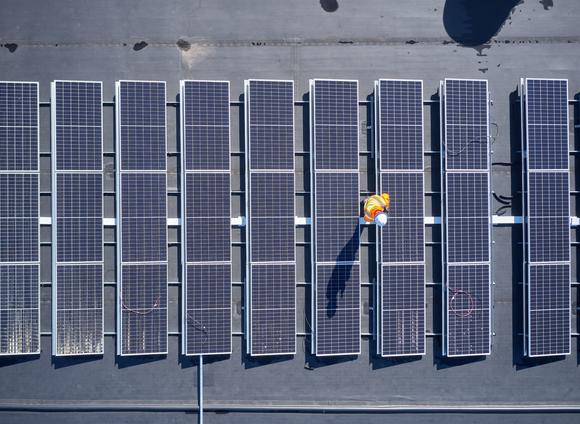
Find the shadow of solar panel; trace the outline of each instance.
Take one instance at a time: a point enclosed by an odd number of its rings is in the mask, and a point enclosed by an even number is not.
[[[448,356],[486,355],[490,353],[491,346],[490,323],[490,265],[448,265],[447,272],[447,292],[448,320],[447,325],[448,343],[447,352]]]
[[[331,265],[316,265],[316,318],[317,322],[316,329],[316,355],[360,354],[360,266],[356,264],[335,264]]]
[[[121,354],[142,354],[167,353],[167,264],[141,264],[139,265],[122,265],[121,310],[121,328],[122,332],[121,339]]]
[[[291,354],[295,353],[295,331],[296,311],[295,304],[296,300],[295,289],[295,264],[260,264],[251,266],[251,334],[251,345],[250,349],[252,355]]]
[[[231,264],[205,264],[203,265],[187,265],[187,278],[185,318],[187,337],[186,353],[191,355],[198,354],[231,353]]]
[[[18,265],[14,264],[8,265],[0,264],[0,355],[36,353],[40,352],[39,339],[39,265]]]

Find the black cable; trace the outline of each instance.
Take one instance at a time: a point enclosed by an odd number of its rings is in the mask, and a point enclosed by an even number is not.
[[[500,207],[496,210],[495,215],[501,216],[504,215],[506,210],[511,208],[512,207],[511,203],[510,205],[504,205]]]
[[[447,149],[447,147],[445,144],[446,154],[452,156],[456,156],[464,152],[471,144],[476,143],[484,143],[487,141],[476,139],[472,139],[467,142],[459,151],[454,151]]]
[[[495,193],[492,193],[493,196],[495,200],[504,205],[511,205],[511,199],[509,198],[505,198],[502,196]]]
[[[187,316],[190,321],[194,324],[194,329],[195,329],[201,332],[203,337],[202,342],[206,343],[209,339],[209,333],[206,326],[204,325],[200,322],[196,320],[188,313],[187,312]]]
[[[492,162],[492,166],[505,166],[512,167],[516,164],[514,164],[510,162]]]

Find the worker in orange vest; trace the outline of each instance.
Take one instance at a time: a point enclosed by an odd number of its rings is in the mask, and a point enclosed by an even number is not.
[[[387,214],[389,210],[390,202],[390,197],[388,193],[384,193],[380,195],[373,195],[366,199],[364,203],[364,218],[365,222],[370,223],[375,223],[382,228],[387,222]]]

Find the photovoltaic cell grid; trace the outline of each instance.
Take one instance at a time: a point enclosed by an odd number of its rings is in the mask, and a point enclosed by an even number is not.
[[[260,80],[248,80],[245,84],[247,146],[247,163],[246,190],[249,195],[247,200],[249,285],[247,293],[249,298],[249,354],[254,355],[275,355],[295,353],[295,322],[296,318],[295,295],[295,265],[294,146],[294,81]]]
[[[53,295],[56,300],[53,306],[53,351],[55,355],[87,355],[103,353],[103,212],[102,141],[102,86],[101,82],[55,81],[51,86],[54,103],[52,111],[53,145],[53,165],[55,172],[53,183],[53,241]]]
[[[182,228],[184,244],[184,299],[183,320],[184,326],[183,351],[186,355],[209,354],[226,354],[231,352],[231,231],[230,208],[230,140],[229,82],[215,81],[181,81],[183,139],[184,197],[184,224]]]
[[[20,82],[0,82],[0,355],[36,354],[40,352],[39,307],[39,198],[38,153],[38,83]]]
[[[342,80],[311,80],[310,87],[312,141],[311,145],[312,187],[314,195],[312,201],[313,221],[312,229],[314,272],[312,294],[315,307],[313,311],[313,353],[317,355],[347,355],[360,353],[360,296],[359,229],[358,124],[358,82]]]
[[[380,245],[379,253],[381,292],[377,310],[379,320],[378,351],[383,356],[399,356],[420,355],[425,353],[424,223],[423,140],[423,106],[422,81],[398,80],[378,80],[375,88],[376,102],[379,191],[389,193],[391,200],[388,224],[379,230]]]
[[[445,119],[442,123],[444,130],[445,196],[445,249],[446,260],[445,269],[446,283],[444,293],[444,302],[446,306],[445,327],[445,349],[447,356],[471,356],[486,355],[491,352],[491,300],[490,296],[491,278],[491,230],[488,116],[488,89],[486,80],[458,80],[446,79],[444,85],[444,99],[443,110]]]
[[[118,269],[118,296],[119,308],[118,333],[118,353],[122,355],[167,354],[167,240],[166,155],[166,109],[165,82],[129,81],[120,81],[116,83],[117,115],[117,143],[118,195],[117,239],[119,244],[120,262]]]
[[[532,357],[570,354],[571,314],[570,279],[570,229],[568,111],[568,80],[525,79],[526,150],[527,190],[526,204],[527,216],[526,230],[528,271],[527,292],[527,354]]]

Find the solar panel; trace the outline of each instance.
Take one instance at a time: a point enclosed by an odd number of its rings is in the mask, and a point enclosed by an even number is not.
[[[0,355],[36,354],[40,352],[39,307],[39,206],[38,142],[39,138],[38,111],[38,82],[0,82]]]
[[[488,286],[490,278],[490,264],[464,265],[453,265],[449,264],[447,270],[447,289],[448,297],[447,301],[448,313],[447,331],[448,345],[447,356],[458,356],[481,355],[490,352],[490,291]]]
[[[312,293],[313,302],[316,306],[312,312],[312,353],[318,355],[351,355],[360,353],[360,290],[359,235],[358,116],[358,81],[316,79],[310,81],[311,165],[312,209],[313,213],[312,238],[313,242],[312,257],[315,271],[313,276]]]
[[[360,353],[360,267],[359,263],[341,264],[316,265],[316,307],[315,311],[317,327],[316,342],[316,354],[320,356],[343,354],[355,354]]]
[[[182,117],[182,157],[184,195],[182,199],[184,222],[182,228],[183,252],[184,298],[182,327],[184,331],[182,350],[185,355],[231,354],[231,235],[230,202],[230,142],[229,81],[181,81]]]
[[[571,350],[570,334],[571,330],[570,259],[570,201],[568,119],[568,80],[542,79],[525,79],[523,83],[522,115],[525,120],[525,131],[522,151],[526,152],[525,158],[526,184],[524,207],[527,218],[524,233],[526,243],[527,275],[525,287],[526,309],[525,342],[526,354],[531,357],[569,354]]]
[[[443,235],[445,243],[445,259],[443,300],[445,305],[444,352],[447,356],[478,356],[491,354],[491,264],[490,157],[488,110],[488,89],[486,80],[464,80],[446,79],[443,85],[442,108],[442,125],[444,129],[442,167],[445,171],[443,205],[445,216]]]
[[[424,222],[423,131],[423,104],[422,81],[404,80],[380,80],[375,83],[375,100],[378,191],[389,193],[391,200],[389,219],[385,227],[379,230],[379,246],[377,254],[378,272],[380,284],[380,296],[377,296],[376,309],[378,326],[377,343],[378,353],[383,357],[421,355],[425,353],[425,272],[424,256],[425,245]]]
[[[102,161],[102,82],[54,81],[51,86],[51,95],[53,102],[52,114],[53,176],[53,289],[53,353],[58,356],[73,355],[91,355],[103,353],[103,188]]]
[[[295,354],[296,317],[295,296],[295,262],[294,149],[294,81],[268,80],[246,80],[245,85],[246,129],[246,190],[247,244],[248,248],[247,267],[248,282],[246,294],[249,302],[246,319],[248,339],[247,352],[253,356]]]
[[[121,306],[121,314],[120,318],[122,342],[122,355],[132,355],[162,353],[167,353],[167,264],[122,264],[122,285],[119,298]]]
[[[117,163],[117,235],[119,254],[118,273],[118,323],[117,351],[121,355],[167,354],[167,192],[166,169],[166,109],[165,82],[129,81],[118,81],[116,85]]]

